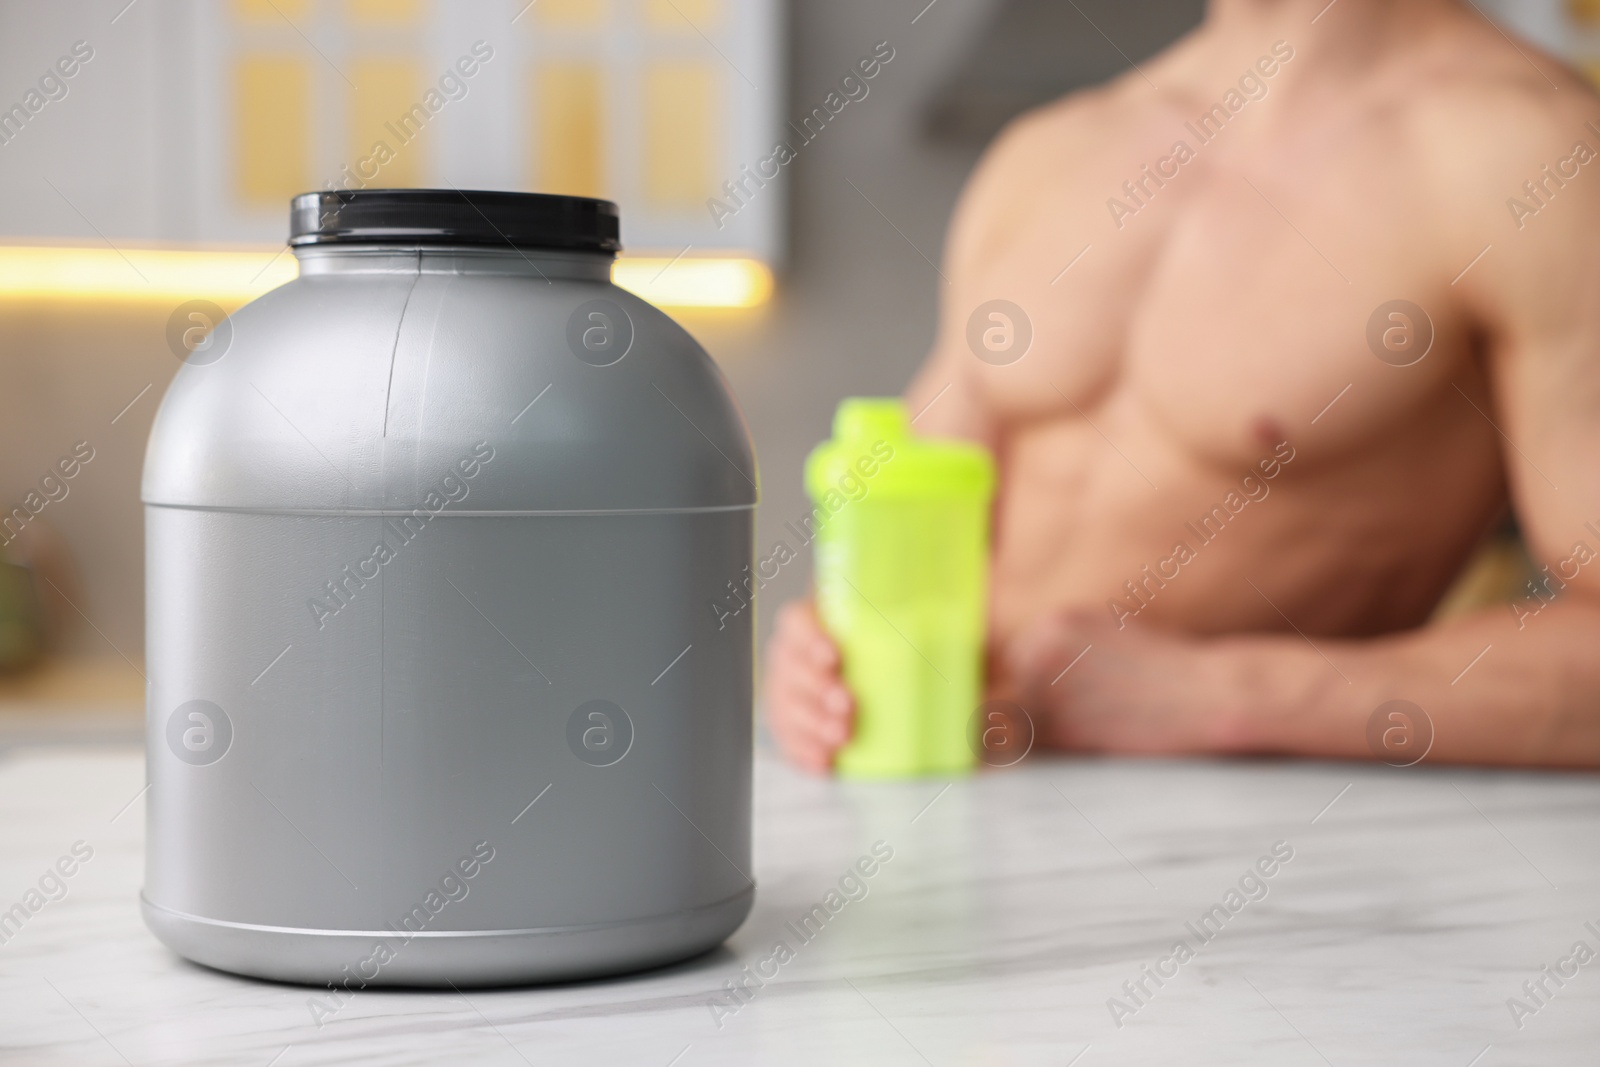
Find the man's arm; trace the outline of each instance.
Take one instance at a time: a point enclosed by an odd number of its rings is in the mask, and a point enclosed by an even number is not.
[[[1240,640],[1227,654],[1246,694],[1238,715],[1224,720],[1219,749],[1406,760],[1402,750],[1384,747],[1380,737],[1390,723],[1380,716],[1379,735],[1368,736],[1368,724],[1381,705],[1397,698],[1420,706],[1430,725],[1411,737],[1433,733],[1429,760],[1461,763],[1587,767],[1600,766],[1600,608],[1587,595],[1548,607],[1522,630],[1506,607],[1498,607],[1401,637],[1361,642],[1318,642],[1318,647],[1337,667],[1343,678],[1312,650],[1287,647],[1287,640]],[[1297,688],[1306,695],[1302,704],[1282,699]]]
[[[1541,592],[1555,603],[1534,598],[1388,640],[1320,646],[1349,680],[1326,668],[1306,715],[1268,702],[1240,723],[1246,746],[1363,755],[1366,717],[1386,699],[1415,701],[1431,717],[1436,733],[1431,759],[1483,763],[1600,766],[1600,298],[1600,162],[1586,165],[1518,229],[1505,202],[1540,166],[1571,155],[1578,140],[1600,149],[1600,102],[1581,90],[1567,93],[1562,107],[1517,124],[1521,132],[1479,168],[1459,168],[1447,198],[1461,261],[1477,254],[1471,247],[1492,240],[1491,250],[1453,289],[1483,336],[1491,397],[1479,402],[1500,433],[1513,504],[1531,557],[1553,577]],[[1233,653],[1271,675],[1272,650],[1245,640]],[[1482,219],[1486,205],[1494,224],[1463,237],[1460,219]]]
[[[1506,203],[1541,166],[1571,155],[1578,140],[1600,149],[1600,102],[1580,89],[1563,93],[1560,109],[1544,109],[1530,122],[1502,113],[1520,131],[1493,154],[1460,171],[1484,176],[1464,186],[1458,175],[1447,208],[1454,218],[1482,218],[1485,204],[1494,224],[1455,248],[1465,258],[1480,239],[1494,242],[1489,254],[1455,286],[1468,313],[1483,331],[1493,404],[1485,409],[1500,430],[1512,499],[1530,555],[1554,577],[1543,592],[1558,599],[1548,607],[1536,598],[1514,608],[1498,607],[1403,638],[1351,647],[1347,671],[1367,698],[1406,696],[1426,709],[1437,728],[1434,758],[1489,763],[1600,766],[1600,306],[1600,163],[1587,165],[1518,229]],[[1297,748],[1330,743],[1332,738],[1292,737],[1293,724],[1279,724]]]

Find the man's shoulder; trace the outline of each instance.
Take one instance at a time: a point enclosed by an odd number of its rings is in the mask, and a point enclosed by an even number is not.
[[[1435,232],[1443,243],[1474,242],[1505,227],[1525,238],[1528,220],[1556,196],[1562,202],[1556,214],[1568,221],[1563,227],[1544,226],[1539,241],[1508,244],[1501,251],[1546,262],[1553,256],[1575,253],[1600,213],[1600,98],[1581,76],[1522,42],[1499,41],[1502,47],[1422,71],[1413,89],[1395,88],[1388,110],[1391,129],[1381,139],[1397,156],[1396,181],[1424,194]],[[1475,250],[1464,246],[1449,249],[1451,256],[1474,255]]]
[[[1163,98],[1140,78],[1133,70],[1110,81],[1075,92],[1022,113],[1008,123],[988,149],[985,162],[996,161],[1002,164],[1061,161],[1089,148],[1102,153],[1108,144],[1125,135],[1131,126],[1168,117]]]
[[[969,229],[990,232],[1011,230],[1026,206],[1035,210],[1042,204],[1069,205],[1079,201],[1097,208],[1101,200],[1093,196],[1073,197],[1078,187],[1099,189],[1108,175],[1101,173],[1110,162],[1120,159],[1119,146],[1137,140],[1140,131],[1170,120],[1163,112],[1160,98],[1132,73],[1029,110],[1011,120],[986,149],[966,188],[961,205]]]
[[[1077,92],[1068,98],[1027,111],[1009,122],[986,149],[967,182],[953,216],[946,255],[948,264],[965,272],[978,269],[1007,246],[1016,235],[1036,226],[1041,205],[1071,203],[1079,199],[1066,194],[1081,180],[1085,161],[1105,157],[1107,138],[1115,132],[1112,117],[1119,105],[1112,99],[1118,91],[1114,84]]]
[[[1502,335],[1572,323],[1577,309],[1592,303],[1582,285],[1600,262],[1592,236],[1600,222],[1600,96],[1582,76],[1529,43],[1505,37],[1486,25],[1483,41],[1418,66],[1410,92],[1402,85],[1390,87],[1392,127],[1384,143],[1397,146],[1401,165],[1393,173],[1422,209],[1441,276],[1491,332]],[[1458,267],[1484,259],[1470,274]]]
[[[1534,45],[1485,31],[1486,36],[1469,47],[1428,57],[1413,70],[1388,81],[1373,103],[1399,120],[1400,131],[1422,149],[1441,156],[1461,178],[1463,168],[1478,166],[1491,174],[1504,165],[1529,162],[1523,157],[1586,138],[1593,144],[1600,135],[1588,125],[1600,119],[1600,98],[1586,79]]]

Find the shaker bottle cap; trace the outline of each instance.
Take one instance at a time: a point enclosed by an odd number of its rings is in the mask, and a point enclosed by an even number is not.
[[[903,403],[896,399],[870,398],[848,398],[840,403],[833,421],[833,433],[836,440],[885,439],[896,441],[909,437],[910,425]]]
[[[990,496],[996,479],[993,460],[987,449],[969,441],[919,437],[914,434],[903,402],[894,398],[853,398],[842,400],[835,414],[832,438],[817,445],[806,462],[806,485],[813,498],[820,498],[842,476],[869,458],[873,459],[872,493],[899,497]]]
[[[333,243],[463,245],[616,253],[620,249],[618,208],[610,201],[581,197],[528,193],[442,189],[363,189],[308,192],[291,199],[290,244],[296,246]]]

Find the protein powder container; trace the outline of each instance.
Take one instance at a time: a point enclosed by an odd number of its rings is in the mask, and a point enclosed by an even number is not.
[[[186,958],[227,971],[333,987],[316,998],[326,1016],[366,985],[492,984],[592,976],[667,963],[714,947],[739,926],[751,906],[750,847],[753,614],[718,611],[718,597],[751,566],[758,475],[750,437],[724,379],[702,348],[666,315],[609,282],[619,229],[616,205],[595,199],[496,192],[370,190],[303,194],[292,201],[291,243],[301,275],[225,319],[190,352],[162,401],[146,454],[148,840],[143,915],[156,936]]]

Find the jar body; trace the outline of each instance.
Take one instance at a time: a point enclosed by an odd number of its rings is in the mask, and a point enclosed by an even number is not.
[[[730,397],[702,351],[663,316],[583,270],[542,280],[501,259],[420,253],[381,259],[386,268],[312,273],[234,316],[231,348],[213,365],[184,367],[159,415],[146,465],[149,823],[144,909],[148,925],[181,955],[228,971],[349,988],[388,984],[485,984],[591,976],[664,963],[720,944],[749,912],[752,614],[729,618],[710,604],[753,558],[754,460]],[[586,360],[568,344],[569,322],[595,302],[628,320],[629,350],[608,365]]]

